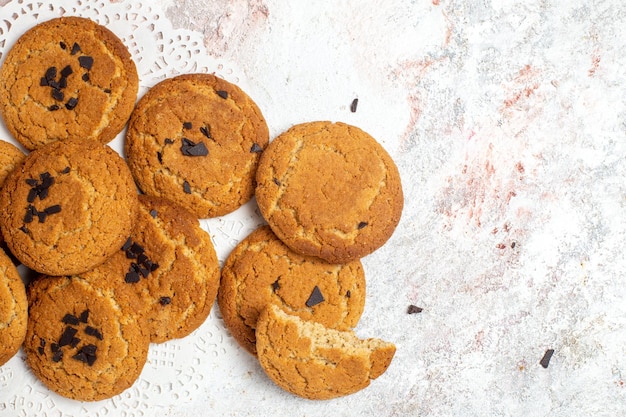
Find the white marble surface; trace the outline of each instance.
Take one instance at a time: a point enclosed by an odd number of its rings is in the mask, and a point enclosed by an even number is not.
[[[126,393],[105,403],[80,404],[64,401],[19,374],[27,371],[19,355],[0,370],[0,415],[67,415],[188,416],[192,415],[351,416],[626,416],[626,179],[626,3],[619,0],[469,0],[400,0],[318,1],[244,0],[76,1],[38,2],[0,0],[0,46],[5,52],[17,29],[28,23],[66,13],[111,19],[112,29],[124,32],[124,20],[139,22],[145,13],[162,33],[166,48],[147,57],[145,39],[124,36],[140,66],[154,57],[155,64],[142,73],[142,92],[161,77],[196,70],[215,72],[241,85],[258,103],[268,121],[272,138],[295,123],[319,119],[338,120],[359,126],[377,138],[395,159],[402,175],[406,199],[402,221],[388,244],[363,260],[369,285],[364,315],[356,330],[359,335],[380,337],[396,343],[398,350],[390,369],[365,390],[345,398],[321,402],[306,401],[280,391],[263,374],[261,368],[228,337],[215,310],[202,328],[185,340],[156,348],[139,382]],[[223,257],[257,222],[253,203],[231,217],[203,222]],[[196,359],[187,368],[165,366],[179,352]],[[200,51],[200,67],[181,64],[191,49]],[[547,348],[556,351],[547,369],[538,364]],[[406,314],[410,303],[424,308],[420,314]],[[165,374],[173,383],[152,384]],[[350,102],[359,97],[357,112],[350,112]]]

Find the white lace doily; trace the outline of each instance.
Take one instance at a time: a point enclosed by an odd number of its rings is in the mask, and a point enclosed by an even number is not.
[[[206,322],[190,336],[180,340],[151,345],[147,362],[141,375],[134,385],[123,393],[111,399],[94,403],[83,403],[62,398],[46,388],[27,368],[22,350],[0,369],[0,416],[100,416],[123,415],[128,417],[149,415],[148,410],[157,407],[164,409],[189,402],[201,394],[198,390],[206,381],[217,359],[226,363],[241,353],[222,324],[218,310],[215,306]],[[65,2],[12,0],[0,8],[0,65],[12,46],[25,31],[40,22],[64,15],[87,17],[111,29],[127,46],[137,67],[140,81],[139,96],[160,80],[182,73],[203,72],[212,73],[241,86],[243,79],[232,63],[218,62],[207,53],[199,34],[181,29],[173,29],[169,21],[163,17],[163,12],[149,2],[134,1],[114,2],[94,0],[78,0],[70,7]],[[236,243],[264,222],[252,200],[235,212],[221,218],[201,220],[201,226],[210,233],[221,265]],[[122,133],[109,144],[121,154],[123,139]],[[0,138],[15,143],[4,126],[0,123]]]

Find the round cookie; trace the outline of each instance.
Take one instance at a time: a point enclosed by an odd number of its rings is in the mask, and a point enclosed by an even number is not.
[[[134,106],[138,89],[138,76],[136,68],[126,47],[114,33],[91,20],[79,17],[61,17],[44,22],[32,28],[22,35],[8,53],[0,71],[0,112],[10,133],[27,149],[32,150],[52,141],[74,138],[86,140],[93,139],[105,144],[111,141],[124,127]]]
[[[367,387],[372,379],[376,379],[387,370],[395,354],[396,349],[394,344],[376,338],[360,339],[351,331],[340,331],[328,328],[316,322],[302,320],[296,316],[288,314],[275,305],[270,305],[260,313],[257,328],[257,348],[259,361],[266,374],[280,387],[294,394],[305,398],[318,400],[329,399],[352,394]]]
[[[24,348],[27,363],[38,378],[49,388],[62,396],[81,401],[95,401],[109,398],[122,392],[133,384],[143,369],[148,353],[149,339],[133,315],[125,315],[114,297],[84,280],[76,278],[42,276],[31,284],[29,291],[29,318]]]
[[[320,121],[305,123],[294,126],[274,139],[263,153],[257,171],[256,197],[261,213],[278,237],[294,251],[307,255],[316,256],[333,263],[344,263],[369,254],[384,244],[392,234],[399,222],[404,202],[399,172],[391,157],[377,141],[359,128],[345,124]]]
[[[0,140],[0,187],[1,187],[9,173],[13,171],[15,167],[22,163],[26,155],[19,149],[14,145],[8,142]],[[2,234],[0,232],[0,243],[4,243],[3,242]]]
[[[144,193],[169,199],[187,208],[199,218],[217,217],[233,211],[253,197],[255,184],[255,173],[260,155],[269,142],[269,131],[264,118],[256,104],[239,87],[210,74],[187,74],[163,80],[152,88],[141,98],[131,116],[125,142],[125,153],[132,172],[139,186]]]
[[[363,268],[360,261],[356,260],[346,264],[331,264],[318,258],[300,255],[292,251],[278,239],[268,226],[262,226],[254,231],[236,246],[224,263],[218,296],[218,303],[225,325],[239,344],[252,354],[256,354],[255,326],[260,312],[269,304],[276,304],[306,320],[313,320],[330,327],[346,330],[355,326],[360,318],[364,307],[366,286]]]
[[[200,227],[198,219],[184,208],[164,198],[140,195],[138,216],[129,239],[112,257],[96,268],[80,275],[95,286],[112,292],[126,313],[138,316],[150,336],[151,342],[158,343],[187,336],[205,321],[215,301],[220,277],[218,260],[209,234]]]
[[[123,159],[109,147],[94,141],[68,140],[54,142],[33,151],[26,157],[22,165],[8,175],[0,192],[0,229],[8,247],[14,256],[31,269],[49,275],[65,275],[83,272],[102,262],[121,247],[129,235],[136,214],[137,202],[137,192],[132,177]]]
[[[27,322],[27,299],[24,284],[16,268],[9,257],[0,249],[0,367],[4,364],[16,354],[23,342],[25,337]]]

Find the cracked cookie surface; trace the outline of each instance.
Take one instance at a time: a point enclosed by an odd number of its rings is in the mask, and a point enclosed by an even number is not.
[[[218,260],[209,234],[201,228],[198,219],[187,210],[168,200],[158,197],[140,195],[138,215],[128,241],[112,256],[101,265],[80,275],[95,286],[111,291],[127,314],[136,315],[149,334],[151,342],[160,343],[172,339],[185,337],[200,326],[208,316],[215,301],[220,278]]]
[[[22,35],[8,53],[0,71],[0,112],[9,131],[25,148],[32,150],[52,141],[69,139],[94,140],[104,143],[111,141],[124,127],[134,106],[138,89],[138,76],[135,65],[126,47],[113,32],[89,19],[71,16],[53,19],[35,26]]]
[[[257,185],[255,193],[261,213],[277,236],[294,251],[307,255],[316,256],[331,262],[343,263],[368,255],[386,242],[392,234],[399,222],[404,202],[399,172],[391,157],[377,141],[359,128],[345,124],[321,121],[304,123],[294,126],[274,139],[263,153],[257,171]]]
[[[244,239],[231,253],[224,263],[218,296],[218,305],[226,326],[239,344],[252,354],[256,354],[255,326],[260,312],[269,304],[277,304],[287,311],[304,319],[317,321],[327,326],[344,330],[355,327],[364,309],[366,286],[363,268],[360,261],[356,260],[346,264],[332,264],[317,258],[300,255],[292,251],[278,239],[268,226],[261,226]]]
[[[14,145],[6,141],[0,140],[0,187],[1,187],[9,173],[13,171],[15,167],[21,164],[26,156],[21,150]],[[1,232],[0,234],[0,244],[4,241]]]
[[[387,370],[395,354],[396,349],[394,344],[376,338],[360,339],[351,331],[340,331],[328,328],[318,323],[303,320],[296,316],[288,314],[275,305],[271,305],[262,311],[257,324],[257,348],[259,361],[266,374],[280,387],[296,395],[310,399],[329,399],[352,394],[367,387],[372,379],[376,379]]]
[[[25,288],[21,278],[15,266],[9,257],[0,248],[0,367],[9,360],[16,354],[23,342],[25,337],[27,322],[27,301]]]
[[[131,386],[139,376],[147,359],[149,340],[147,335],[133,316],[123,314],[121,307],[111,294],[91,285],[87,281],[77,278],[41,276],[29,287],[29,319],[24,348],[27,363],[37,377],[49,388],[62,396],[81,401],[95,401],[113,397]]]
[[[233,211],[253,197],[255,184],[255,174],[259,158],[269,141],[269,131],[265,120],[260,110],[250,97],[237,86],[210,74],[186,74],[164,80],[153,87],[141,98],[131,116],[125,142],[125,153],[132,172],[139,186],[145,194],[167,198],[187,208],[200,218],[217,217]]]
[[[128,237],[136,214],[137,204],[137,191],[131,175],[123,159],[109,147],[94,141],[69,140],[53,142],[29,153],[22,164],[8,175],[0,192],[0,229],[8,247],[16,258],[33,270],[50,275],[64,275],[84,272],[101,263],[119,248]]]

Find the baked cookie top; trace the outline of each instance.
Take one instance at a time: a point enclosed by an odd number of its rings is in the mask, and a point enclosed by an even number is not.
[[[361,129],[347,124],[319,121],[296,125],[274,139],[263,153],[258,166],[256,196],[260,211],[278,237],[293,250],[306,255],[317,256],[330,262],[342,263],[368,255],[386,242],[399,222],[404,203],[400,177],[397,167],[385,149],[372,137]]]
[[[138,76],[135,65],[126,47],[113,32],[89,19],[78,17],[61,17],[44,22],[32,28],[22,35],[8,53],[0,71],[0,112],[10,133],[26,148],[32,150],[52,141],[76,138],[108,143],[119,133],[127,122],[136,100],[138,88]]]
[[[216,254],[209,234],[201,228],[198,219],[184,208],[164,198],[141,195],[137,219],[129,239],[112,257],[96,268],[80,275],[93,285],[112,292],[126,313],[136,315],[150,336],[151,342],[158,343],[187,336],[204,322],[214,304],[219,284],[219,266]]]
[[[149,339],[133,316],[123,314],[120,304],[111,295],[79,278],[55,277],[42,276],[29,286],[29,318],[24,348],[27,363],[38,378],[49,388],[62,396],[81,401],[95,401],[109,398],[122,392],[133,384],[143,369],[148,353]]]
[[[360,261],[356,260],[345,264],[332,264],[318,258],[300,255],[292,251],[278,239],[268,226],[261,226],[237,245],[224,263],[218,297],[218,305],[226,326],[235,339],[250,353],[256,354],[255,326],[260,312],[269,304],[277,304],[289,312],[307,320],[314,320],[327,326],[345,330],[355,326],[360,318],[364,307],[366,286],[363,268]]]
[[[132,172],[141,190],[146,194],[167,198],[187,208],[199,218],[216,217],[232,212],[250,199],[254,193],[256,167],[261,153],[269,142],[269,131],[264,118],[256,104],[237,86],[210,74],[186,74],[164,80],[153,87],[141,98],[131,116],[125,142],[125,153]]]
[[[387,370],[395,354],[396,348],[394,344],[376,338],[360,339],[351,331],[341,331],[327,328],[319,323],[303,320],[296,316],[288,314],[275,305],[270,305],[260,313],[257,328],[257,348],[259,361],[266,374],[280,387],[294,394],[305,398],[318,400],[329,399],[352,394],[367,387],[372,379],[376,379]]]
[[[25,288],[21,278],[16,268],[9,257],[0,249],[0,367],[15,355],[24,341],[27,323],[27,301]]]
[[[137,204],[137,192],[132,177],[123,159],[109,147],[94,141],[69,140],[53,142],[30,153],[19,168],[9,174],[0,192],[0,229],[9,249],[25,266],[42,273],[52,275],[63,275],[83,272],[102,262],[120,247],[128,237],[135,217]]]

